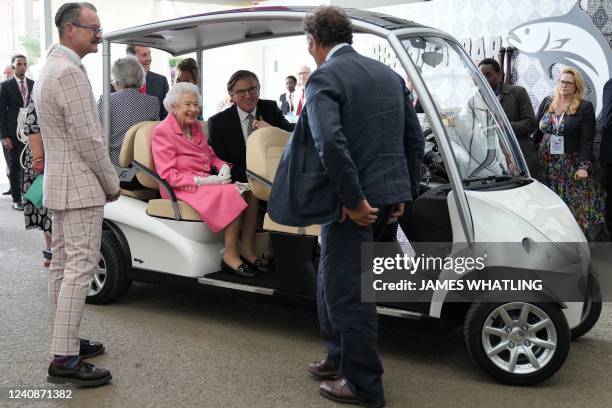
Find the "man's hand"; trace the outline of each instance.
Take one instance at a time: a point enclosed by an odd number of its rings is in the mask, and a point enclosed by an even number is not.
[[[2,145],[7,149],[12,149],[13,147],[12,141],[10,137],[7,137],[2,139]]]
[[[44,168],[44,160],[35,160],[32,165],[32,168],[35,174],[37,175],[43,172]]]
[[[266,128],[264,127],[268,127],[272,126],[265,121],[261,119],[261,116],[258,120],[254,120],[252,123],[253,128],[255,129]]]
[[[117,190],[117,192],[111,195],[107,195],[107,203],[113,202],[117,200],[119,198],[121,190]]]
[[[588,173],[587,171],[583,169],[578,169],[580,170],[577,170],[574,176],[574,179],[577,180],[583,180],[588,178]]]
[[[387,220],[387,224],[392,224],[398,221],[399,217],[403,215],[405,208],[405,204],[403,203],[399,203],[395,208],[388,221]]]
[[[342,213],[341,218],[339,222],[341,223],[346,220],[347,216],[354,222],[358,225],[364,227],[374,223],[378,219],[377,214],[380,209],[371,207],[366,199],[361,200],[355,209],[349,209],[345,207],[342,207]]]

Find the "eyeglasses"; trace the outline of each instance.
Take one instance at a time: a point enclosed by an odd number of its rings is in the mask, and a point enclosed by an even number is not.
[[[71,22],[71,24],[78,27],[92,30],[94,35],[100,34],[103,32],[103,28],[101,26],[95,25],[86,25],[74,22]]]
[[[298,75],[305,75],[310,73],[306,71],[305,71],[301,72],[298,72]]]
[[[559,80],[559,84],[568,86],[573,85],[575,85],[575,82],[574,82]]]
[[[247,92],[251,95],[256,95],[259,91],[259,87],[257,86],[256,86],[246,89],[235,90],[234,93],[239,96],[242,97],[244,97],[245,96]]]

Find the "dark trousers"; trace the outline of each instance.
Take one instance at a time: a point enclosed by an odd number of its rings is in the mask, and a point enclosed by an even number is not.
[[[605,186],[606,190],[606,223],[609,235],[612,239],[612,163],[607,163],[606,168]]]
[[[361,302],[361,243],[373,241],[373,227],[359,227],[348,218],[344,223],[330,223],[322,226],[321,245],[321,254],[318,277],[317,292],[318,314],[321,332],[331,363],[338,367],[342,376],[347,378],[349,387],[360,401],[378,401],[384,398],[384,392],[381,377],[383,369],[377,350],[378,331],[378,318],[375,304]]]
[[[24,149],[25,145],[15,138],[11,138],[13,146],[8,152],[8,164],[7,162],[8,175],[13,202],[21,202],[22,195],[23,175],[23,171],[20,160],[21,154]]]
[[[3,146],[5,145],[2,145],[3,152],[6,164],[6,175],[10,183],[10,151]]]

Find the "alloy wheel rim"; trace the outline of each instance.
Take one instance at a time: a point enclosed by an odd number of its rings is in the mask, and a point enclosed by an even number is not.
[[[541,309],[535,305],[523,302],[514,302],[501,305],[492,311],[487,318],[482,328],[482,342],[486,356],[499,368],[509,373],[522,375],[529,374],[539,371],[549,363],[555,354],[558,344],[557,331],[551,318]]]
[[[103,255],[101,253],[97,268],[94,274],[93,278],[90,284],[89,289],[88,296],[94,296],[100,293],[104,286],[105,286],[107,274],[107,269],[105,260]]]

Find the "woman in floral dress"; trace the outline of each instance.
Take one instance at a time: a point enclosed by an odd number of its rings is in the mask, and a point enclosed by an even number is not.
[[[23,133],[28,139],[24,154],[24,171],[23,194],[28,190],[38,175],[44,171],[44,150],[33,102],[30,102],[26,118],[22,130]],[[47,250],[50,250],[52,233],[51,226],[51,211],[44,207],[37,209],[30,201],[25,201],[24,207],[25,225],[26,229],[38,229],[43,231]],[[45,258],[44,266],[49,267],[50,261]]]
[[[585,84],[579,72],[573,68],[567,66],[561,73],[554,95],[543,100],[538,111],[539,127],[533,140],[539,145],[538,153],[541,166],[543,182],[560,196],[568,206],[586,236],[589,229],[605,222],[605,196],[600,184],[592,177],[591,159],[596,126],[593,104],[583,99]]]

